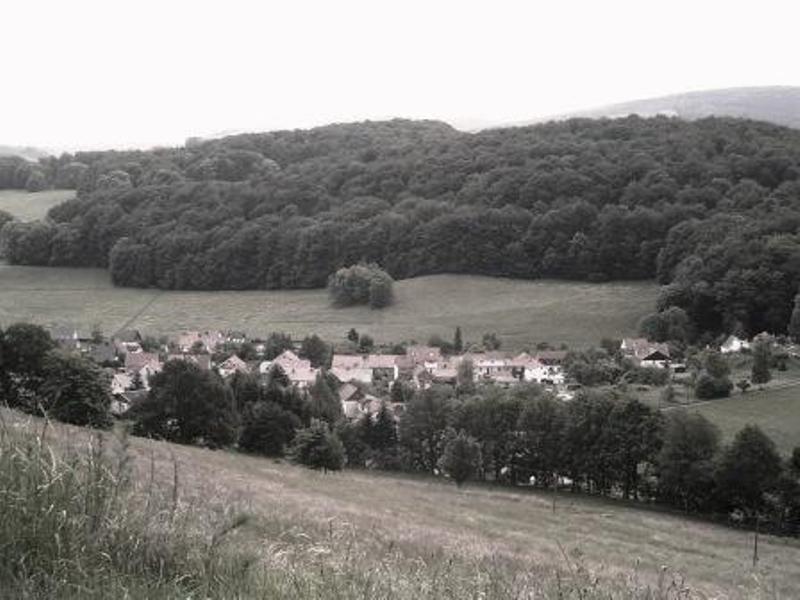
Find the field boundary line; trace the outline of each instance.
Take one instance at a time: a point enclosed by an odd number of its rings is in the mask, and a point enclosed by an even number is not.
[[[158,290],[147,302],[118,328],[113,332],[112,337],[117,335],[122,331],[128,328],[152,306],[158,298],[159,299],[164,293],[164,290]]]

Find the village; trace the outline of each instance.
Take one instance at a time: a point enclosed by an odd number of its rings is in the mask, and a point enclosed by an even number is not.
[[[250,374],[265,381],[274,367],[280,367],[290,382],[300,390],[307,390],[322,372],[335,379],[344,416],[353,421],[365,414],[375,414],[385,402],[398,418],[403,411],[403,402],[393,401],[392,388],[397,385],[419,390],[436,385],[454,386],[467,374],[475,384],[488,384],[505,388],[522,384],[536,384],[546,387],[559,399],[569,401],[580,385],[568,377],[564,364],[569,352],[565,349],[542,349],[531,352],[512,353],[495,350],[470,349],[460,353],[445,353],[439,346],[414,344],[387,348],[388,353],[331,350],[323,364],[315,364],[304,356],[300,344],[296,342],[268,360],[266,341],[239,332],[205,331],[185,331],[173,337],[146,338],[137,330],[119,331],[108,339],[97,333],[62,327],[50,329],[52,337],[62,348],[85,356],[104,368],[108,376],[112,398],[112,413],[120,415],[148,394],[152,377],[161,371],[167,361],[188,361],[207,371],[214,370],[226,381],[238,374]],[[668,370],[674,374],[686,371],[683,363],[671,360],[669,346],[639,338],[626,338],[621,341],[620,352],[637,366]],[[729,339],[722,348],[723,352],[734,350]],[[734,338],[737,352],[746,342]],[[247,359],[241,358],[243,346],[248,348]]]

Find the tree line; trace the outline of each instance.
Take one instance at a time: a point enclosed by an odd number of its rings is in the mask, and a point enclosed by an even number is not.
[[[277,365],[264,378],[239,372],[227,380],[188,361],[172,360],[151,379],[151,389],[144,400],[133,405],[124,416],[135,434],[178,443],[237,448],[241,451],[289,459],[317,469],[372,468],[445,474],[458,484],[472,478],[502,485],[531,485],[548,490],[566,486],[573,491],[673,506],[685,512],[714,515],[739,514],[741,519],[793,535],[800,533],[800,447],[786,460],[766,434],[753,425],[743,428],[729,444],[723,444],[719,430],[702,415],[679,411],[661,413],[622,391],[583,390],[571,402],[563,402],[533,383],[505,389],[489,385],[457,387],[437,386],[418,391],[398,383],[392,391],[393,405],[385,403],[355,419],[345,419],[338,395],[338,382],[323,371],[307,391],[296,388]],[[108,384],[101,370],[87,359],[60,353],[45,330],[33,325],[15,324],[0,334],[0,384],[5,402],[12,407],[72,423],[102,427],[110,425]]]
[[[583,119],[467,134],[435,122],[390,121],[330,126],[301,131],[241,135],[174,148],[123,152],[82,152],[0,170],[0,185],[21,186],[27,170],[35,169],[49,185],[78,188],[78,198],[52,209],[48,222],[5,225],[6,251],[12,263],[109,267],[115,284],[173,289],[247,289],[323,287],[337,269],[362,262],[378,264],[395,278],[446,272],[530,278],[549,277],[588,280],[657,278],[666,285],[657,309],[679,307],[688,314],[697,334],[740,331],[751,335],[760,331],[785,332],[800,279],[798,229],[800,222],[800,132],[759,122],[716,118],[687,122],[675,119],[630,117],[616,120]]]

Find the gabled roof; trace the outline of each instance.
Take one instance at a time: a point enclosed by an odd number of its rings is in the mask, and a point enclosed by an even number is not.
[[[438,362],[442,357],[441,349],[437,347],[416,345],[407,347],[406,356],[410,357],[414,363],[427,362]]]
[[[339,397],[342,402],[347,402],[359,396],[360,396],[361,392],[359,388],[355,386],[350,383],[344,383],[339,390]]]
[[[249,370],[245,361],[243,360],[235,354],[233,354],[220,364],[218,368],[228,371],[235,371],[246,372]]]
[[[158,355],[159,354],[143,352],[137,353],[127,353],[125,359],[125,369],[129,371],[138,371],[147,366],[159,369],[161,368],[161,362]]]
[[[664,360],[669,358],[669,348],[667,344],[652,342],[644,338],[624,338],[622,347],[625,352],[633,356],[639,360]],[[661,355],[661,358],[651,358],[657,354]]]

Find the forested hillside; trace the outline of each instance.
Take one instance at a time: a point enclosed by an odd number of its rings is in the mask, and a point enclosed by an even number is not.
[[[173,289],[234,289],[320,287],[336,268],[361,261],[376,262],[397,278],[441,272],[592,280],[656,278],[668,284],[659,307],[681,306],[700,331],[785,331],[800,278],[800,132],[759,122],[712,118],[691,122],[674,119],[629,117],[621,120],[577,120],[467,134],[437,122],[392,121],[330,126],[309,130],[242,135],[153,151],[79,153],[28,164],[0,163],[0,187],[52,185],[79,189],[78,198],[52,209],[49,221],[35,224],[8,223],[3,230],[8,258],[16,264],[109,266],[115,284]]]

